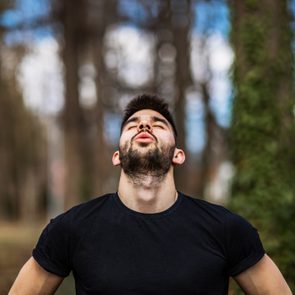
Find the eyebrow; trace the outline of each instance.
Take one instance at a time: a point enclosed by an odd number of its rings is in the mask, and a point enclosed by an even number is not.
[[[164,119],[157,116],[153,116],[151,117],[153,122],[160,122],[164,123],[168,128],[169,126],[169,125],[167,121],[167,120]],[[140,117],[136,116],[134,117],[133,117],[129,119],[124,123],[123,128],[128,124],[132,122],[138,122],[140,121]]]

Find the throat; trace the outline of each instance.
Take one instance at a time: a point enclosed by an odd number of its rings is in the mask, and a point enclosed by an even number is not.
[[[135,175],[131,175],[133,176],[127,175],[129,183],[135,187],[135,188],[140,190],[143,189],[146,193],[146,191],[150,191],[151,189],[152,188],[157,190],[165,179],[167,175],[161,175],[150,173],[146,174],[142,173],[138,173]]]
[[[158,179],[148,175],[137,180],[138,182],[134,183],[134,178],[130,179],[122,170],[122,172],[119,183],[118,194],[121,200],[126,206],[135,211],[146,213],[157,213],[165,210],[172,206],[176,199],[178,195],[175,186],[173,177],[173,173],[172,168],[163,181],[159,182]]]

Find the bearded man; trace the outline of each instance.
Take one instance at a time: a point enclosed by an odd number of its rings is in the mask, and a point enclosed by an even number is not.
[[[105,195],[75,207],[53,219],[43,231],[30,259],[21,270],[9,294],[14,295],[53,294],[64,278],[72,271],[75,280],[76,294],[97,294],[105,295],[130,294],[227,295],[229,277],[233,277],[247,295],[290,295],[291,291],[277,267],[265,253],[257,232],[246,220],[222,207],[187,196],[176,190],[173,173],[175,166],[182,164],[186,160],[184,151],[176,147],[177,132],[167,104],[156,96],[143,95],[135,98],[128,104],[122,123],[119,150],[114,153],[112,160],[113,164],[122,168],[117,192]]]

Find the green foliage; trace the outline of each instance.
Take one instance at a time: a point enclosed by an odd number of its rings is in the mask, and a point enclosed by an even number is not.
[[[232,189],[233,195],[230,206],[254,223],[258,227],[266,250],[278,264],[290,284],[295,281],[295,234],[295,187],[294,183],[295,175],[295,128],[293,110],[294,103],[293,74],[293,60],[291,46],[292,38],[286,1],[279,1],[273,6],[267,6],[256,0],[249,0],[244,2],[242,12],[236,10],[233,3],[233,15],[243,13],[238,17],[232,18],[237,21],[233,25],[232,35],[233,45],[236,52],[236,60],[234,66],[234,84],[236,89],[231,130],[231,141],[233,161],[236,167],[236,173]],[[276,23],[273,25],[273,15],[277,15]],[[295,285],[291,285],[294,290]]]

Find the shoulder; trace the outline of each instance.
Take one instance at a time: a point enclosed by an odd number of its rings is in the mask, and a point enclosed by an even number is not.
[[[96,218],[103,214],[105,207],[108,207],[108,203],[114,193],[109,193],[111,194],[106,194],[77,205],[51,219],[50,224],[58,224],[59,226],[63,226],[69,228],[74,227],[82,223],[92,219],[92,218]]]
[[[224,234],[231,234],[233,235],[237,232],[251,231],[255,229],[250,222],[240,215],[231,211],[225,207],[220,205],[211,203],[205,200],[200,199],[189,196],[184,195],[184,202],[186,206],[186,211],[198,216],[198,219],[211,226],[217,226],[218,230],[222,230]]]
[[[184,202],[187,208],[188,209],[193,210],[196,214],[200,215],[205,218],[214,220],[221,223],[225,222],[228,218],[235,218],[236,214],[232,212],[223,206],[216,204],[210,202],[205,200],[182,194],[184,198]]]
[[[110,194],[105,194],[101,196],[95,197],[95,198],[82,203],[75,206],[71,208],[63,214],[68,215],[75,215],[86,214],[102,209],[103,206],[106,205],[106,204],[114,194],[115,193],[108,193]]]
[[[187,206],[186,210],[192,212],[189,214],[198,215],[194,219],[201,223],[208,233],[213,234],[214,239],[220,247],[222,252],[227,259],[228,265],[228,270],[230,275],[236,275],[253,265],[262,258],[265,252],[258,233],[257,229],[244,218],[222,206],[218,205],[202,200],[186,196],[184,199]]]
[[[65,244],[72,240],[75,236],[79,236],[93,226],[94,223],[100,218],[102,214],[106,214],[103,209],[105,207],[104,204],[106,204],[113,194],[107,194],[102,196],[80,204],[75,206],[63,213],[58,215],[50,220],[50,222],[45,226],[39,239],[43,243],[53,240],[57,238]]]

